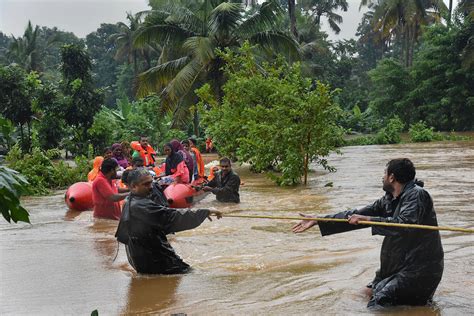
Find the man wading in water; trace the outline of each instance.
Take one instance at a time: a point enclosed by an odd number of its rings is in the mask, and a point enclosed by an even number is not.
[[[443,254],[439,231],[423,230],[419,229],[372,226],[372,234],[385,236],[382,246],[380,258],[381,265],[367,291],[370,296],[368,307],[403,305],[424,305],[430,302],[442,276],[444,263]],[[428,192],[423,189],[421,183],[415,183],[415,167],[409,159],[403,158],[391,160],[387,165],[383,179],[383,189],[386,193],[384,197],[361,209],[342,212],[326,217],[333,218],[347,218],[349,223],[331,222],[318,222],[310,220],[304,220],[293,227],[293,232],[301,233],[318,223],[322,236],[334,234],[367,227],[366,225],[358,225],[359,221],[371,221],[438,226],[432,200]]]
[[[210,215],[215,215],[219,220],[222,216],[222,212],[205,209],[192,210],[188,209],[171,209],[156,203],[149,198],[151,192],[153,179],[147,169],[139,168],[130,172],[127,179],[130,185],[131,192],[124,206],[116,235],[118,241],[125,244],[129,262],[138,273],[151,274],[172,274],[185,273],[190,270],[190,266],[179,257],[168,242],[166,235],[172,233],[192,229],[200,225],[206,218],[210,219]]]

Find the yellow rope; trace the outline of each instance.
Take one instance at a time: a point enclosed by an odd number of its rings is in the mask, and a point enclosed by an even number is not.
[[[393,223],[383,222],[363,221],[359,221],[359,224],[378,226],[403,227],[401,228],[414,228],[432,230],[436,230],[451,231],[467,233],[474,233],[474,229],[458,228],[454,227],[442,226],[435,226],[425,225],[411,224]],[[262,215],[249,215],[227,214],[223,214],[222,217],[247,218],[272,219],[297,220],[313,220],[321,222],[348,222],[348,219],[325,218],[289,217],[264,216]]]

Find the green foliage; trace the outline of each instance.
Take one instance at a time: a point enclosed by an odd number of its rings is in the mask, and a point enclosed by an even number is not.
[[[13,123],[9,120],[0,116],[0,145],[5,147],[6,149],[10,149],[14,142],[14,135],[15,127]]]
[[[369,75],[372,82],[373,88],[370,93],[370,98],[371,100],[369,105],[378,118],[389,119],[395,116],[397,116],[401,118],[403,122],[408,123],[410,122],[411,112],[411,107],[406,105],[406,98],[412,86],[411,79],[408,72],[400,63],[393,59],[384,59],[380,61],[375,69],[369,72]]]
[[[79,47],[74,45],[66,45],[61,48],[62,63],[61,68],[63,79],[61,89],[65,97],[62,102],[64,113],[64,120],[71,128],[72,135],[70,145],[74,145],[69,149],[75,154],[87,155],[87,150],[89,139],[87,130],[92,126],[94,120],[94,116],[100,109],[103,98],[101,92],[94,89],[90,72],[91,68],[91,60],[87,53]]]
[[[432,141],[434,136],[433,127],[427,127],[426,123],[422,121],[418,121],[420,122],[411,125],[409,129],[409,135],[412,142],[428,142]]]
[[[321,83],[313,84],[309,79],[302,77],[299,65],[290,66],[281,58],[273,63],[257,64],[249,44],[244,44],[238,55],[229,50],[219,54],[226,62],[225,71],[228,81],[223,85],[224,96],[221,104],[214,100],[210,85],[205,85],[196,92],[201,99],[200,106],[207,134],[211,135],[220,153],[236,158],[240,161],[250,163],[256,172],[272,170],[278,173],[273,177],[279,185],[289,185],[299,183],[302,176],[308,173],[308,164],[312,161],[324,165],[318,158],[328,155],[340,139],[343,131],[336,125],[335,120],[340,113],[333,100],[334,94],[328,86]]]
[[[428,28],[422,46],[416,56],[411,72],[414,82],[409,98],[409,103],[416,107],[416,117],[438,130],[474,130],[474,68],[464,68],[462,59],[463,51],[474,31],[474,23],[467,21],[462,24],[453,26],[449,28],[441,25]]]
[[[96,114],[92,127],[88,130],[89,136],[96,152],[101,153],[104,148],[111,145],[113,142],[137,140],[139,135],[147,135],[151,144],[155,145],[158,150],[167,142],[174,138],[182,139],[187,138],[186,134],[180,130],[172,129],[172,115],[157,115],[160,111],[160,98],[156,96],[151,96],[130,103],[127,99],[117,100],[117,106],[120,110],[113,110],[104,107],[101,111]]]
[[[28,182],[28,192],[35,195],[49,194],[49,189],[62,189],[76,182],[87,180],[87,174],[92,167],[89,161],[83,157],[76,157],[75,163],[76,167],[71,167],[64,161],[53,162],[51,159],[58,156],[58,150],[52,150],[44,152],[34,147],[31,154],[23,154],[16,144],[9,153],[6,158],[9,167],[22,173],[26,178]]]
[[[35,92],[35,85],[37,82],[34,76],[29,76],[24,70],[17,66],[10,66],[6,67],[0,67],[0,115],[10,120],[16,125],[20,127],[21,142],[24,150],[29,150],[30,144],[30,135],[23,132],[23,125],[27,124],[29,125],[33,116],[32,106],[33,100],[33,96]]]
[[[388,124],[384,127],[376,134],[375,139],[376,144],[393,144],[400,143],[401,140],[400,135],[404,127],[404,124],[399,117],[394,117],[388,121]]]
[[[12,219],[15,223],[21,221],[29,223],[29,213],[21,205],[19,199],[22,193],[27,193],[27,189],[28,183],[24,177],[16,171],[8,168],[4,166],[0,166],[0,209],[4,218],[10,223]]]

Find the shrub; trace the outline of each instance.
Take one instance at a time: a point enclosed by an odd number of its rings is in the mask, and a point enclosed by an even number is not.
[[[16,144],[9,153],[6,158],[9,167],[22,173],[26,178],[29,183],[28,190],[31,194],[38,195],[48,194],[50,189],[61,189],[79,181],[85,181],[87,174],[91,168],[90,162],[85,157],[77,157],[75,161],[76,166],[72,167],[66,162],[61,160],[54,164],[51,159],[56,156],[58,150],[51,150],[46,153],[35,147],[30,154],[23,154]]]
[[[428,128],[425,122],[421,121],[418,121],[420,122],[411,125],[409,129],[409,135],[412,142],[428,142],[432,141],[434,136],[433,127]]]
[[[388,121],[387,126],[382,128],[375,136],[375,144],[393,144],[400,143],[401,139],[400,134],[403,129],[404,125],[402,121],[398,117],[394,117]]]

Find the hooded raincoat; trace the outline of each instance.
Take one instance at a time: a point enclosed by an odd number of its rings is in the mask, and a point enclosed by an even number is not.
[[[116,234],[118,241],[125,244],[129,262],[138,273],[151,274],[177,274],[189,272],[190,266],[179,257],[169,243],[166,236],[168,234],[185,230],[192,229],[198,226],[206,219],[209,214],[209,210],[205,209],[199,209],[194,211],[189,209],[171,209],[158,204],[146,197],[141,197],[131,194],[125,204]]]
[[[367,307],[401,305],[425,305],[430,301],[441,279],[444,265],[444,255],[439,232],[430,230],[376,226],[372,226],[372,234],[385,236],[382,246],[380,257],[380,267],[371,285],[373,293]],[[326,217],[339,218],[347,218],[351,215],[356,214],[370,216],[372,221],[438,226],[432,199],[427,191],[410,180],[405,186],[399,197],[395,198],[389,193],[372,204],[358,210],[347,211]],[[368,227],[364,225],[353,225],[346,223],[340,223],[318,222],[322,236]]]

